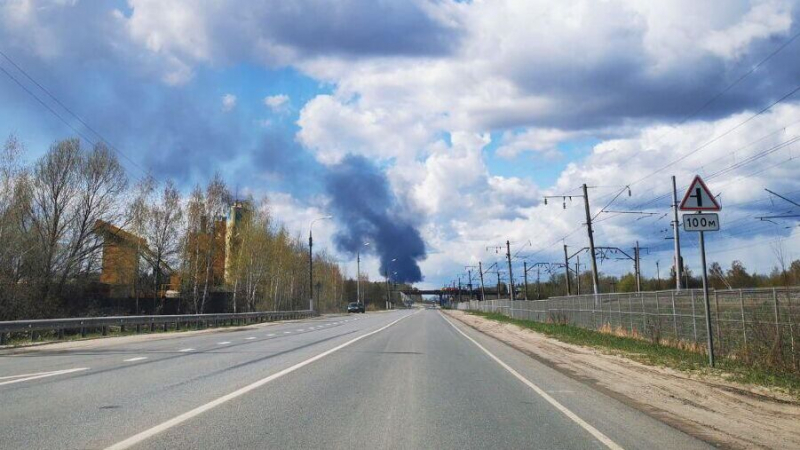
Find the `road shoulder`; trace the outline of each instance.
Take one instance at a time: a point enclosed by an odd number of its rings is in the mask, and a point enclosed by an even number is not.
[[[700,379],[689,374],[663,367],[648,366],[621,356],[605,354],[595,349],[564,343],[512,324],[501,323],[459,311],[444,311],[448,316],[521,351],[576,379],[586,382],[634,407],[687,433],[707,441],[733,448],[800,448],[800,404],[794,399],[768,395],[756,388],[750,389],[730,383]]]

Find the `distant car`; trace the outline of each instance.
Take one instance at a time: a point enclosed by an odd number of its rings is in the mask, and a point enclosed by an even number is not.
[[[365,313],[365,309],[363,304],[357,302],[353,302],[349,304],[348,303],[347,312],[350,313]]]

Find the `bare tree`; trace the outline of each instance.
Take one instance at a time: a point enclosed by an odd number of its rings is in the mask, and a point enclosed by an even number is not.
[[[146,237],[149,248],[148,253],[151,261],[154,277],[154,301],[161,291],[162,276],[165,262],[168,266],[174,263],[175,256],[180,252],[180,232],[183,215],[180,193],[172,182],[168,181],[165,185],[160,197],[155,204],[149,207],[146,224]]]

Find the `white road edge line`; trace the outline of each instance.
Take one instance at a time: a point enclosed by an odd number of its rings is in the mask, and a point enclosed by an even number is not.
[[[11,380],[7,381],[0,382],[0,386],[5,385],[38,379],[48,377],[82,371],[90,369],[85,367],[83,368],[77,368],[60,370],[49,372],[43,372],[32,374],[21,375],[17,375],[6,377],[0,378],[1,379],[16,378]]]
[[[604,434],[585,421],[552,397],[546,392],[523,376],[492,353],[471,337],[466,334],[442,314],[443,319],[454,328],[459,333],[474,344],[496,362],[501,366],[543,398],[549,403],[588,432],[607,447],[613,450],[625,450]]]
[[[105,450],[120,450],[129,448],[155,435],[174,427],[222,404],[241,396],[274,380],[280,378],[342,349],[356,342],[380,332],[417,313],[417,312],[404,316],[376,330],[364,334],[294,365],[241,388],[182,414],[171,419],[110,446]]]
[[[124,359],[123,362],[131,362],[143,360],[147,359],[147,357],[132,357],[134,358]]]

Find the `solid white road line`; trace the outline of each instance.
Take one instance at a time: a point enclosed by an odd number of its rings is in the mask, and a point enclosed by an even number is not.
[[[442,314],[445,321],[452,326],[455,330],[474,344],[491,358],[515,377],[530,388],[557,409],[588,432],[607,447],[613,450],[622,450],[624,449],[601,432],[572,412],[536,385],[523,376],[492,353],[471,337],[465,333]]]
[[[0,378],[0,380],[9,380],[0,382],[0,386],[5,385],[48,377],[82,371],[90,369],[88,368],[74,368],[72,369],[68,369],[46,372],[8,376]]]
[[[131,362],[143,360],[147,359],[147,357],[135,357],[131,358],[123,360],[123,362]]]
[[[230,344],[230,341],[221,341],[223,342],[219,342],[216,344],[221,345],[225,345]]]
[[[367,337],[374,335],[415,314],[416,312],[400,318],[376,330],[364,334],[294,365],[241,388],[162,423],[110,446],[106,450],[119,450],[129,448],[153,436],[183,423],[215,407],[241,396],[274,380],[282,377],[355,343]]]
[[[187,348],[179,350],[179,352],[190,352],[196,350],[193,348]]]

